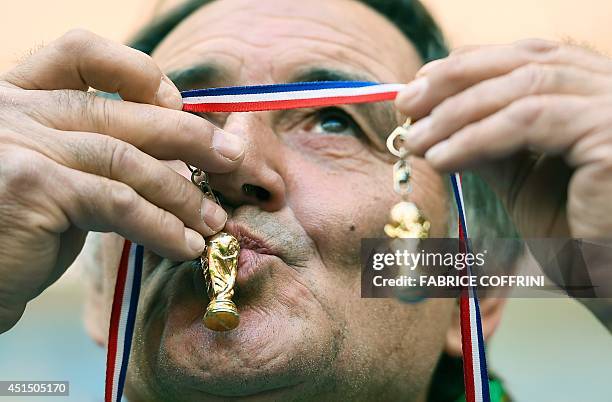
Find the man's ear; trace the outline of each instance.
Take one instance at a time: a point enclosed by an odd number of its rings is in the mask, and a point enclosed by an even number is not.
[[[88,334],[97,345],[101,347],[104,347],[107,341],[108,331],[108,320],[105,320],[102,313],[102,308],[103,302],[101,293],[93,289],[93,286],[88,285],[86,290],[84,310],[84,323],[85,329]]]
[[[501,320],[504,306],[506,302],[506,298],[484,298],[480,300],[480,312],[482,323],[483,335],[486,341],[496,330]],[[445,350],[450,356],[461,357],[462,353],[459,306],[457,303],[451,324],[447,332]]]
[[[107,341],[114,280],[116,276],[117,266],[122,248],[123,239],[117,235],[111,234],[90,233],[85,246],[78,260],[83,271],[85,292],[84,315],[84,324],[86,331],[99,346],[104,347]]]

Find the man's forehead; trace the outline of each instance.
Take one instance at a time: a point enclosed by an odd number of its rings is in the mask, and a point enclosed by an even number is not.
[[[337,70],[347,70],[370,80],[385,81],[409,81],[419,65],[419,58],[413,47],[395,26],[373,10],[354,0],[306,0],[297,2],[269,0],[216,0],[197,11],[177,27],[158,47],[154,53],[154,57],[165,71],[191,70],[192,75],[198,71],[216,74],[215,81],[232,81],[237,84],[290,81],[299,73],[317,66],[325,65]]]
[[[201,7],[179,25],[177,32],[183,29],[192,33],[196,29],[204,34],[214,31],[218,32],[226,30],[250,38],[253,44],[265,44],[266,38],[255,35],[263,31],[271,37],[283,36],[308,37],[312,32],[300,31],[299,27],[310,27],[338,40],[342,39],[348,42],[366,40],[371,43],[379,42],[379,34],[386,33],[386,39],[403,39],[402,33],[383,16],[359,0],[302,0],[298,1],[280,0],[214,0]]]

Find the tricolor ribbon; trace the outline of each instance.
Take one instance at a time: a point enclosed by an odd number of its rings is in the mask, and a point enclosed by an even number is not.
[[[490,402],[489,384],[483,334],[478,297],[474,288],[470,286],[462,290],[460,298],[460,319],[462,346],[464,381],[466,393],[466,402]],[[458,227],[460,252],[465,253],[470,252],[469,235],[465,211],[461,178],[460,173],[452,173],[451,182],[458,213]],[[464,275],[471,276],[471,268],[468,264]]]
[[[105,402],[121,402],[127,371],[139,296],[143,262],[143,247],[126,240],[124,243],[115,286],[109,329],[106,369]]]
[[[183,99],[183,110],[194,112],[246,112],[289,109],[327,106],[345,104],[375,102],[394,100],[399,92],[406,86],[402,84],[379,84],[371,82],[347,81],[326,81],[322,82],[301,82],[285,84],[280,84],[215,88],[186,91],[182,93]]]
[[[183,92],[183,110],[190,112],[247,112],[319,107],[346,104],[392,101],[406,85],[400,84],[383,84],[371,82],[343,81],[325,81],[202,89]],[[120,402],[125,382],[138,301],[142,268],[143,247],[125,241],[115,288],[109,333],[106,377],[105,402]],[[474,287],[463,289],[460,299],[460,313],[466,402],[490,402],[488,377],[478,298]],[[450,175],[459,216],[459,230],[460,252],[469,252],[468,233],[460,175],[455,173]],[[466,274],[471,275],[471,268],[467,267]]]

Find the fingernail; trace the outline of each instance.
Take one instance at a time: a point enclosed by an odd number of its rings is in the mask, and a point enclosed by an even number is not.
[[[227,213],[219,206],[216,203],[205,197],[203,198],[201,209],[201,217],[206,223],[213,231],[219,231],[224,227],[227,220]]]
[[[446,59],[437,59],[428,63],[421,67],[421,69],[417,72],[416,77],[421,77],[427,74],[434,68],[439,65],[443,63]]]
[[[426,77],[422,77],[415,80],[409,83],[398,95],[395,102],[399,106],[405,106],[410,103],[417,99],[426,89],[428,85],[428,81]]]
[[[435,145],[428,150],[425,154],[425,158],[429,161],[433,163],[438,163],[447,157],[449,150],[449,140],[444,140]]]
[[[222,130],[215,130],[213,137],[212,144],[213,148],[218,152],[224,157],[232,161],[234,161],[240,158],[244,151],[244,141],[239,137],[235,135]]]
[[[429,130],[431,126],[431,118],[432,117],[428,116],[419,120],[415,123],[410,126],[405,136],[405,139],[409,148],[414,145],[423,140]]]
[[[156,97],[156,101],[157,105],[168,108],[178,110],[182,110],[182,99],[179,91],[173,83],[164,75],[161,80],[161,81]]]
[[[200,254],[204,251],[205,247],[205,240],[202,235],[191,229],[185,227],[185,236],[188,246],[196,253]]]

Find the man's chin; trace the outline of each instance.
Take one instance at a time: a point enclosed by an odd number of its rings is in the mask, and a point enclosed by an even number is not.
[[[202,317],[208,300],[198,280],[193,281],[193,270],[181,269],[167,283],[164,290],[167,301],[165,313],[156,324],[147,326],[143,344],[158,345],[157,353],[137,357],[147,359],[152,372],[153,390],[163,383],[163,388],[183,393],[185,400],[191,400],[185,394],[194,393],[193,400],[201,400],[204,395],[223,398],[234,397],[258,400],[278,400],[281,394],[299,393],[301,388],[308,388],[323,370],[328,369],[338,348],[336,344],[338,337],[321,306],[314,298],[304,297],[305,291],[302,286],[285,278],[282,289],[267,283],[259,288],[256,296],[252,288],[236,299],[240,315],[240,324],[235,330],[224,332],[211,331],[202,324]],[[149,337],[157,337],[154,343]]]

